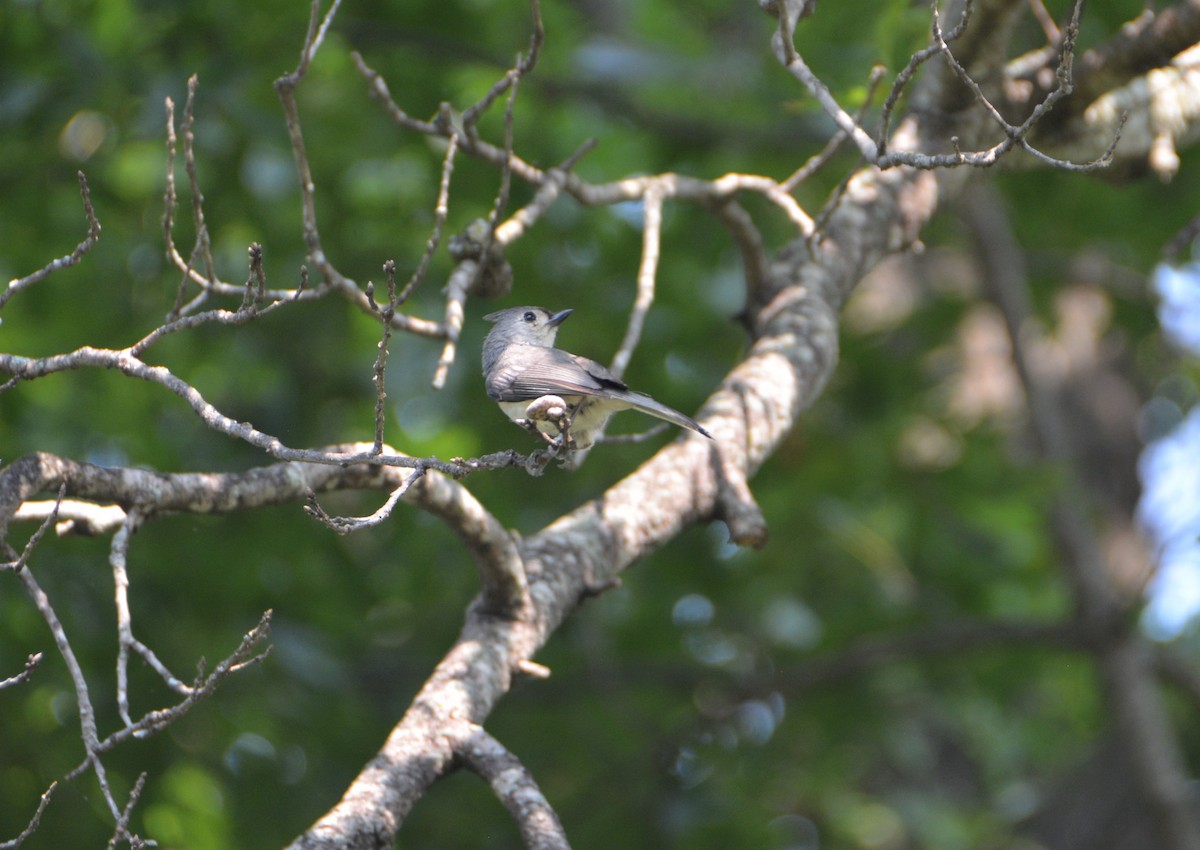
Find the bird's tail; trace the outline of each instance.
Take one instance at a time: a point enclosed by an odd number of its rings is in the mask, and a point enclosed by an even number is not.
[[[627,401],[632,407],[640,411],[700,434],[707,438],[712,439],[712,435],[692,418],[646,395],[628,390],[623,396],[623,400]]]

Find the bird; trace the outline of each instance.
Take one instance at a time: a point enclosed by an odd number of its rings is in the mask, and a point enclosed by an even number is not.
[[[484,319],[495,324],[483,342],[482,363],[487,395],[514,421],[523,425],[532,422],[542,434],[557,439],[565,424],[571,448],[583,450],[591,447],[611,416],[620,410],[635,409],[712,439],[712,435],[693,419],[645,394],[632,390],[607,368],[593,360],[556,348],[554,344],[559,327],[574,311],[570,309],[553,312],[538,306],[517,306],[489,314]],[[566,409],[556,409],[555,402],[531,407],[531,402],[547,397],[560,397]]]

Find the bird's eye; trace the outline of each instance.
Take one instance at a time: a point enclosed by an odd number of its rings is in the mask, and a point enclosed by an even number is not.
[[[534,323],[536,320],[536,314],[532,311],[526,311],[523,316],[524,321],[528,323]]]

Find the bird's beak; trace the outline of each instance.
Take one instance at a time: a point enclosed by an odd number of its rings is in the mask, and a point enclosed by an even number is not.
[[[571,315],[573,311],[572,309],[566,309],[552,315],[549,319],[547,324],[551,327],[557,327]]]

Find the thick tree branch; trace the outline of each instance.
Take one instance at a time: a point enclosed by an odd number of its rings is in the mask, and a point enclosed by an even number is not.
[[[1103,94],[1121,87],[1152,70],[1166,66],[1173,59],[1200,40],[1200,3],[1195,0],[1184,1],[1158,10],[1146,9],[1135,19],[1119,29],[1116,35],[1102,45],[1084,52],[1077,65],[1076,88],[1079,103],[1086,106]]]
[[[1122,127],[1122,142],[1118,149],[1120,161],[1136,163],[1146,162],[1165,182],[1173,177],[1179,166],[1178,149],[1200,137],[1200,47],[1194,47],[1176,56],[1167,66],[1151,71],[1122,88],[1109,91],[1091,103],[1079,117],[1054,130],[1054,135],[1046,142],[1059,155],[1071,156],[1099,148],[1114,127]]]
[[[498,699],[511,687],[514,670],[513,659],[530,657],[536,649],[537,632],[526,619],[514,620],[486,615],[477,603],[470,608],[465,626],[453,650],[439,663],[379,752],[351,784],[339,803],[290,846],[291,850],[392,848],[398,829],[416,801],[421,798],[432,784],[456,765],[455,740],[448,733],[465,722],[480,726]]]
[[[270,505],[302,503],[314,493],[364,489],[389,491],[437,516],[453,530],[474,557],[483,578],[485,609],[498,615],[521,609],[528,591],[521,561],[510,533],[462,485],[435,472],[412,473],[400,468],[362,465],[281,464],[234,473],[159,473],[146,470],[105,468],[40,453],[19,460],[0,470],[0,533],[12,518],[50,522],[63,515],[90,533],[106,533],[120,528],[128,512],[114,505],[97,505],[93,502],[116,503],[137,510],[144,519],[171,513],[226,513]],[[67,511],[28,510],[32,496],[60,488],[75,500],[66,500]],[[359,455],[369,448],[366,443],[330,447],[330,451]],[[81,529],[74,524],[61,532]],[[386,457],[395,453],[388,447]]]

